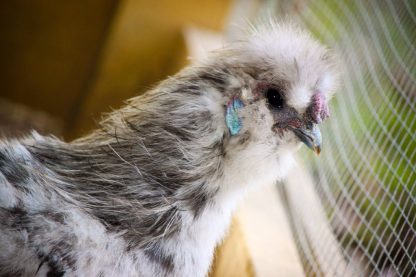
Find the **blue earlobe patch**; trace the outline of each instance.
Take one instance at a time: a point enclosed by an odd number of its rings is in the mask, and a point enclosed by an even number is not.
[[[234,97],[227,103],[226,118],[226,123],[228,128],[229,128],[231,135],[237,135],[240,131],[242,127],[242,122],[241,118],[239,118],[237,110],[243,108],[244,106],[243,102],[239,99]]]

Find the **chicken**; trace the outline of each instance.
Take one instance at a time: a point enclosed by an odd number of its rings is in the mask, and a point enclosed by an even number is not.
[[[319,154],[321,147],[321,135],[317,125],[329,116],[328,101],[336,88],[338,72],[335,55],[298,27],[288,24],[270,22],[253,29],[244,40],[233,42],[210,54],[205,60],[197,61],[143,95],[129,100],[125,107],[110,114],[100,123],[100,127],[88,135],[69,143],[50,136],[41,136],[35,132],[23,139],[0,142],[0,276],[205,276],[209,269],[215,247],[225,234],[235,207],[248,188],[273,183],[284,178],[293,162],[293,154],[302,143]]]

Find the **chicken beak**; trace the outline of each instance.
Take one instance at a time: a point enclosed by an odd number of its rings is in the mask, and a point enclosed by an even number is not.
[[[298,128],[293,129],[294,134],[310,149],[314,151],[317,155],[319,155],[321,151],[321,146],[322,140],[321,133],[317,125],[318,124],[311,124],[310,126]]]

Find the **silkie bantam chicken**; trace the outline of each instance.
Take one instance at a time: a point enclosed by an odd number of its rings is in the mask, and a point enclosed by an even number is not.
[[[304,31],[292,24],[270,21],[252,29],[245,39],[229,43],[203,60],[195,61],[189,66],[142,95],[129,100],[124,107],[106,116],[100,124],[99,128],[88,135],[68,143],[51,136],[42,136],[34,132],[28,137],[0,142],[0,276],[205,276],[208,272],[215,247],[226,233],[234,208],[249,188],[282,180],[294,162],[293,153],[303,144],[318,153],[321,149],[321,134],[317,125],[329,116],[328,101],[336,88],[338,79],[337,60],[334,54]]]

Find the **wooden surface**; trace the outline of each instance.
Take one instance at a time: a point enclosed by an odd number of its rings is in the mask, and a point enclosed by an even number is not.
[[[243,231],[240,224],[237,220],[234,220],[227,236],[221,245],[217,249],[210,274],[208,275],[211,277],[250,277],[254,276],[254,273],[250,255],[247,248]]]
[[[298,250],[294,240],[290,223],[287,216],[285,204],[279,194],[278,187],[272,184],[258,187],[252,190],[247,194],[236,213],[235,217],[244,235],[244,242],[250,254],[250,259],[256,276],[263,277],[273,276],[296,277],[304,276],[304,272]],[[303,183],[301,183],[298,176],[303,172],[295,170],[296,174],[290,175],[295,178],[294,182],[298,182],[298,187],[302,187]]]
[[[89,83],[83,98],[77,107],[70,125],[68,137],[73,138],[83,134],[95,126],[96,120],[100,118],[100,114],[121,106],[124,100],[144,92],[153,86],[159,81],[177,72],[186,65],[187,50],[184,42],[183,29],[190,24],[214,30],[221,30],[232,1],[215,0],[207,1],[179,0],[175,1],[164,0],[156,1],[134,0],[125,0],[120,4],[101,54],[100,64],[95,71]]]
[[[73,0],[69,1],[27,0],[0,1],[0,97],[32,107],[37,110],[43,110],[55,117],[60,118],[65,125],[65,137],[70,140],[93,128],[101,113],[119,107],[125,99],[141,93],[157,82],[176,72],[186,64],[186,50],[181,30],[186,26],[194,25],[219,31],[223,25],[231,4],[230,0],[195,1],[189,0],[160,0],[156,1],[136,0]]]
[[[14,0],[12,1],[0,1],[0,97],[29,106],[37,110],[43,110],[65,121],[70,119],[73,107],[84,90],[89,79],[90,74],[96,66],[99,53],[108,30],[109,25],[116,10],[116,0],[73,0],[69,1],[29,0]]]

